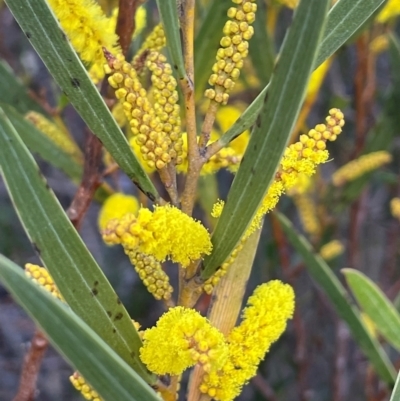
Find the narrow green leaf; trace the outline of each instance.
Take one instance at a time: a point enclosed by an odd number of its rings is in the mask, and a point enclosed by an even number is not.
[[[315,69],[342,46],[370,17],[386,0],[340,0],[334,5],[329,14],[329,17],[327,22],[326,33],[320,45],[320,49],[315,64]]]
[[[25,145],[29,148],[31,152],[36,153],[42,158],[62,171],[70,178],[75,181],[81,180],[83,169],[82,164],[79,163],[68,154],[66,153],[31,123],[28,121],[11,106],[2,104],[0,102],[0,107],[2,107],[7,116],[19,134]]]
[[[196,35],[194,47],[195,55],[195,93],[196,99],[200,98],[204,92],[206,84],[212,72],[212,66],[215,61],[217,51],[219,46],[219,42],[223,34],[222,32],[224,24],[227,20],[227,11],[232,4],[231,0],[210,1],[204,17],[201,19],[201,25],[197,35]]]
[[[32,99],[29,95],[26,86],[24,86],[14,74],[11,68],[4,60],[0,60],[0,103],[6,103],[12,106],[20,112],[24,114],[31,110],[46,114],[46,112],[41,108],[39,104]]]
[[[313,252],[311,244],[307,241],[305,237],[296,232],[289,220],[283,215],[279,213],[274,213],[278,219],[289,241],[292,245],[302,257],[308,272],[312,278],[322,289],[333,305],[337,313],[347,324],[355,340],[368,358],[370,362],[381,379],[388,383],[394,383],[396,376],[396,372],[387,355],[382,347],[376,339],[372,337],[361,319],[359,311],[352,302],[346,290],[324,260],[318,255]]]
[[[181,41],[180,34],[180,27],[177,9],[177,4],[176,0],[156,0],[159,12],[164,29],[166,37],[167,46],[169,50],[173,68],[177,71],[179,79],[183,80],[187,78],[184,64]]]
[[[319,42],[322,35],[329,2],[328,0],[302,0],[297,8],[293,22],[285,39],[275,72],[271,79],[268,98],[264,105],[260,114],[260,122],[254,129],[244,156],[229,193],[227,200],[212,237],[213,251],[211,255],[204,260],[205,269],[203,273],[203,278],[208,278],[224,261],[233,250],[250,223],[271,184],[298,115],[311,72]]]
[[[159,196],[155,188],[133,153],[125,137],[115,121],[96,88],[91,81],[85,69],[48,6],[45,0],[7,0],[6,3],[24,32],[45,64],[57,83],[63,91],[94,134],[99,137],[105,147],[121,168],[138,187],[152,200],[158,200]]]
[[[0,277],[2,282],[18,302],[44,331],[52,343],[60,352],[83,376],[105,400],[132,401],[155,401],[159,400],[155,393],[132,368],[128,365],[83,321],[78,317],[64,304],[58,300],[27,277],[19,267],[0,254]]]
[[[398,37],[393,33],[392,32],[389,36],[389,49],[391,65],[392,65],[391,72],[392,78],[396,86],[400,85],[400,41]]]
[[[347,282],[360,307],[370,318],[374,323],[377,329],[388,342],[400,351],[400,316],[394,306],[386,296],[379,288],[376,284],[361,272],[354,269],[346,268],[341,270],[345,276]]]
[[[391,395],[390,401],[400,401],[400,371],[399,374],[397,376],[396,382]]]
[[[115,292],[66,215],[58,201],[42,176],[33,158],[4,112],[0,108],[0,161],[1,171],[8,191],[25,230],[33,245],[66,301],[75,313],[83,320],[130,365],[149,383],[154,380],[139,359],[138,354],[141,342],[128,314]]]
[[[268,32],[265,21],[266,21],[266,3],[262,3],[258,6],[257,17],[254,23],[254,35],[249,44],[249,54],[251,58],[253,67],[255,70],[262,87],[264,87],[269,81],[272,74],[275,62],[275,53],[273,44]]]
[[[319,51],[314,66],[314,70],[317,68],[351,37],[354,33],[385,0],[339,0],[328,14],[327,23],[327,28],[321,43],[319,47]],[[263,104],[268,88],[268,84],[240,117],[225,134],[219,141],[225,145],[231,141],[254,124]],[[341,18],[352,22],[347,26],[343,26],[340,19]]]

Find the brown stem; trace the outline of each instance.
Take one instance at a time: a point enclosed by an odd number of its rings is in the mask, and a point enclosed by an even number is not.
[[[30,347],[24,359],[18,392],[12,401],[33,401],[35,392],[37,379],[44,354],[48,346],[48,341],[44,334],[39,330],[37,329],[31,341]]]
[[[136,28],[135,23],[135,16],[137,8],[143,3],[143,0],[119,0],[119,7],[118,16],[117,20],[116,33],[119,37],[119,43],[122,49],[123,54],[126,55],[128,51],[130,44],[132,40],[132,36]]]
[[[175,169],[170,170],[169,166],[157,171],[158,172],[161,180],[170,198],[171,202],[174,206],[178,206],[179,202],[178,191],[177,193],[176,182],[176,178]]]
[[[264,399],[270,401],[277,401],[277,398],[274,391],[271,387],[266,381],[260,374],[257,374],[251,381],[251,382],[258,391],[262,394]]]
[[[203,123],[201,132],[201,136],[199,140],[199,144],[200,154],[204,155],[206,147],[210,138],[212,128],[215,120],[216,114],[217,111],[219,107],[219,103],[211,99],[208,109]]]
[[[184,63],[187,76],[187,80],[181,80],[181,86],[184,97],[184,101],[186,114],[186,127],[188,142],[188,171],[184,190],[182,196],[182,211],[191,216],[196,198],[197,183],[201,167],[201,163],[197,141],[196,116],[194,88],[194,52],[193,48],[194,40],[194,24],[195,0],[186,0],[182,5],[180,21],[182,30],[183,48]]]
[[[67,214],[75,228],[79,229],[82,221],[87,211],[94,196],[96,190],[99,186],[101,182],[101,176],[99,170],[102,157],[102,145],[98,138],[89,131],[88,132],[85,149],[84,170],[82,180],[76,192],[72,202],[67,211]]]

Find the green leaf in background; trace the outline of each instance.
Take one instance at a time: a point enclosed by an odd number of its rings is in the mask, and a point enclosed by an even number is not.
[[[381,379],[388,383],[394,383],[396,376],[396,372],[387,355],[382,347],[376,339],[371,335],[361,319],[359,312],[352,303],[346,290],[324,260],[318,255],[314,253],[311,244],[307,241],[305,237],[296,232],[290,221],[283,215],[279,213],[273,213],[278,219],[289,241],[303,259],[307,271],[315,282],[321,287],[325,295],[329,298],[337,313],[347,324],[355,340],[363,351]]]
[[[212,237],[213,251],[204,261],[203,278],[209,278],[231,253],[249,225],[261,203],[273,179],[298,115],[311,72],[320,39],[322,35],[328,7],[329,0],[302,0],[297,8],[293,22],[284,41],[277,65],[269,87],[268,99],[261,110],[259,123],[254,128],[244,156],[229,192],[227,200]]]
[[[374,323],[377,329],[388,342],[400,351],[400,316],[394,306],[376,284],[361,272],[354,269],[346,268],[341,270],[345,277],[347,282],[360,307],[369,317]]]
[[[139,188],[153,201],[157,201],[159,196],[154,186],[133,153],[125,137],[115,121],[95,86],[91,81],[89,76],[48,6],[45,0],[7,0],[6,3],[21,27],[59,86],[68,97],[73,105],[91,130],[100,140],[120,167]]]
[[[183,57],[180,34],[179,20],[177,10],[177,4],[176,0],[156,0],[159,12],[165,33],[167,45],[171,59],[173,68],[177,71],[180,80],[186,79],[186,74]]]
[[[203,16],[201,26],[196,36],[194,45],[195,57],[195,94],[197,100],[204,94],[205,87],[211,73],[212,66],[215,61],[216,53],[217,52],[222,35],[222,31],[227,18],[227,11],[232,4],[231,0],[220,0],[216,1],[210,1],[204,17]]]
[[[400,371],[399,373],[396,380],[395,385],[393,389],[393,391],[390,398],[390,401],[400,401]]]
[[[25,144],[30,150],[31,152],[36,153],[44,160],[63,171],[66,175],[74,181],[80,180],[82,175],[83,169],[82,164],[80,164],[58,146],[31,123],[24,118],[24,116],[17,112],[13,107],[6,105],[0,103],[0,107],[2,107],[10,121],[17,131]]]
[[[256,19],[254,23],[254,35],[249,44],[249,54],[251,58],[253,67],[261,84],[261,87],[265,87],[268,83],[272,74],[275,63],[275,54],[273,41],[269,35],[265,21],[266,21],[266,3],[261,3],[258,7]]]
[[[363,25],[369,17],[386,0],[339,0],[328,14],[327,23],[327,28],[321,43],[319,47],[319,51],[314,66],[314,70],[317,68],[353,35],[358,28]],[[268,89],[267,85],[244,112],[241,116],[223,136],[219,141],[225,145],[235,138],[254,124],[261,109]],[[342,19],[347,21],[351,20],[351,23],[343,29],[342,23],[338,24],[336,23]]]
[[[386,0],[339,0],[333,7],[329,13],[329,17],[327,23],[326,32],[320,45],[320,49],[315,64],[315,69],[342,46],[374,13]]]
[[[138,356],[141,341],[127,312],[108,281],[66,215],[58,201],[42,176],[36,163],[3,110],[0,108],[0,165],[3,178],[12,201],[26,232],[32,243],[66,301],[75,313],[83,320],[132,367],[150,384],[155,379],[142,364]]]
[[[24,114],[32,110],[46,115],[46,113],[37,102],[36,102],[30,97],[26,86],[22,84],[14,74],[11,68],[4,60],[0,60],[0,102],[11,105],[21,113]]]
[[[78,317],[66,306],[49,293],[36,284],[24,274],[23,270],[0,254],[0,279],[16,300],[29,314],[44,331],[52,343],[60,352],[82,375],[105,400],[132,401],[160,401],[155,393],[132,368],[117,355],[87,324]]]

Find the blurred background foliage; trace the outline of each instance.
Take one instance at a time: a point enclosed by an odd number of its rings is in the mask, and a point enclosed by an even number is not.
[[[278,207],[306,237],[344,284],[341,268],[350,267],[365,273],[400,309],[400,212],[394,198],[400,197],[400,30],[398,1],[388,1],[395,6],[378,12],[343,46],[312,75],[305,102],[292,135],[293,140],[321,121],[330,107],[340,107],[345,114],[346,125],[340,139],[329,146],[332,159],[320,168],[317,175],[282,198]],[[260,366],[259,373],[243,391],[240,400],[355,400],[382,400],[390,398],[388,389],[381,383],[352,337],[345,323],[339,318],[322,287],[315,285],[298,253],[293,249],[274,214],[269,214],[266,219],[248,287],[249,294],[261,282],[278,278],[293,285],[297,296],[295,317],[283,337],[272,348],[266,359]],[[68,131],[77,147],[71,150],[73,162],[65,156],[64,146],[53,137],[51,143],[44,147],[39,126],[23,139],[34,153],[42,171],[65,209],[71,204],[82,170],[82,152],[85,141],[84,124],[60,91],[4,4],[0,1],[0,102],[13,113],[16,123],[24,124],[20,117],[29,112],[39,112],[51,119],[61,130]],[[103,189],[92,204],[80,229],[80,234],[132,316],[145,327],[152,326],[162,312],[162,308],[145,289],[120,247],[105,247],[98,230],[98,217],[102,202],[112,190],[134,195],[145,202],[126,176],[110,174]],[[216,119],[220,133],[225,132],[268,82],[285,32],[291,21],[295,1],[259,0],[254,39],[250,43],[250,56],[230,101],[231,108]],[[11,400],[16,392],[26,344],[32,336],[35,326],[0,286],[0,400]],[[202,95],[211,68],[230,0],[197,0],[198,31],[196,37],[196,93],[201,111]],[[0,252],[20,265],[38,262],[8,197],[4,184],[0,180]],[[67,379],[72,369],[51,348],[45,356],[38,385],[40,400],[81,400]],[[201,177],[198,204],[195,214],[212,227],[214,222],[208,215],[217,196],[225,200],[233,176],[230,170],[222,170]],[[144,4],[147,11],[143,30],[134,38],[131,50],[133,55],[158,20],[155,2],[150,0]],[[365,323],[384,345],[395,367],[400,368],[400,355],[376,331],[369,317],[365,314]],[[118,1],[98,0],[105,12],[111,14]],[[340,167],[357,158],[359,162],[340,174]],[[206,310],[210,297],[203,296],[199,305],[200,310]],[[176,285],[177,278],[171,268],[172,283]],[[209,18],[209,24],[200,24],[204,18]],[[29,122],[36,117],[31,113]]]

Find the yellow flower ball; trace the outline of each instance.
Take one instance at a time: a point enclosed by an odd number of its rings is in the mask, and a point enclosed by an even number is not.
[[[115,193],[108,197],[102,206],[98,218],[98,223],[100,230],[104,230],[106,227],[109,221],[115,218],[120,218],[127,213],[131,213],[136,214],[139,209],[139,203],[136,197],[130,195],[126,195],[122,193]]]

